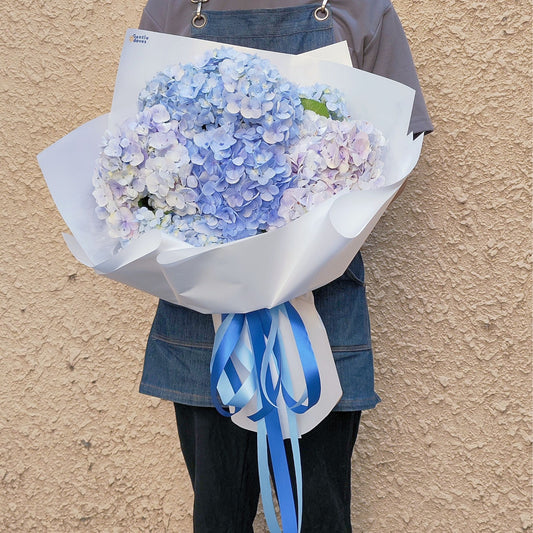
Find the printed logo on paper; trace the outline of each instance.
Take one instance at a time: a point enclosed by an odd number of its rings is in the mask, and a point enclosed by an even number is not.
[[[131,35],[129,39],[131,43],[135,43],[146,44],[148,41],[150,36],[136,33]]]

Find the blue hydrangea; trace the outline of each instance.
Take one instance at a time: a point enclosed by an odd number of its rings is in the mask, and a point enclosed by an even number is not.
[[[220,242],[242,238],[267,229],[278,207],[283,190],[289,186],[292,171],[287,149],[297,141],[303,113],[298,86],[284,80],[269,62],[256,56],[242,53],[230,48],[222,48],[203,58],[199,63],[170,68],[158,74],[139,95],[139,110],[142,111],[161,104],[170,113],[170,120],[177,122],[192,163],[191,173],[198,182],[198,214],[215,217],[217,224],[196,225],[197,231],[216,236]]]
[[[317,184],[318,174],[326,172],[332,178],[326,162],[346,159],[346,134],[342,142],[331,122],[346,120],[347,114],[342,94],[325,85],[302,88],[284,79],[270,62],[255,55],[239,52],[231,48],[220,48],[201,58],[198,62],[173,66],[157,74],[139,94],[137,115],[105,135],[93,182],[98,216],[106,221],[111,235],[125,242],[150,229],[161,229],[196,246],[233,241],[279,226],[296,217],[293,199],[306,197],[306,203],[313,203],[309,198],[323,186]],[[320,148],[312,111],[304,110],[301,97],[325,104],[330,115],[329,122],[321,122],[321,138],[331,140]],[[302,184],[302,174],[314,188],[303,195],[294,193]],[[373,156],[365,153],[365,169]],[[314,164],[312,154],[305,157],[305,149],[316,155]],[[296,163],[304,158],[305,164]]]

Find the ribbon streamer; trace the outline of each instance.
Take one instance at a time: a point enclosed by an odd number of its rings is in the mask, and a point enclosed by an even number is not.
[[[247,406],[255,405],[254,411],[247,416],[257,424],[258,469],[265,517],[271,533],[281,533],[275,512],[271,489],[272,473],[279,504],[282,524],[284,533],[296,533],[300,531],[302,518],[302,480],[297,415],[304,413],[318,402],[321,392],[319,372],[314,353],[304,323],[293,305],[287,302],[271,309],[263,309],[249,313],[224,315],[222,323],[216,333],[211,364],[211,394],[214,405],[223,416],[231,416]],[[298,352],[304,387],[297,398],[290,370],[289,355],[284,347],[280,322],[288,320]],[[288,424],[296,486],[294,493],[282,430],[281,416]],[[268,460],[270,454],[271,468]]]

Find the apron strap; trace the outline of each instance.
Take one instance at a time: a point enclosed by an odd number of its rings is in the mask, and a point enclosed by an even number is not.
[[[203,28],[207,23],[207,19],[206,15],[201,12],[203,4],[204,3],[208,2],[208,0],[191,0],[191,2],[197,4],[196,12],[191,22],[194,27],[199,28]]]

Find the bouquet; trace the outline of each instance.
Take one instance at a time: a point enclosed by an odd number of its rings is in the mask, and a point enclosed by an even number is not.
[[[345,103],[339,91],[325,85],[300,87],[283,78],[268,60],[230,48],[213,50],[197,63],[173,66],[157,74],[139,94],[138,113],[106,133],[93,182],[98,216],[106,221],[110,236],[119,239],[122,245],[141,234],[157,228],[194,246],[226,243],[274,229],[296,219],[320,203],[343,191],[374,188],[383,184],[381,152],[385,142],[383,135],[369,122],[348,119]]]
[[[127,34],[118,73],[111,113],[85,124],[40,154],[38,159],[54,199],[73,235],[64,237],[75,257],[98,273],[177,304],[212,315],[217,329],[211,367],[213,402],[222,414],[226,404],[235,423],[258,432],[259,471],[266,516],[274,530],[267,449],[271,449],[272,464],[284,523],[296,524],[285,453],[282,439],[290,437],[295,465],[298,507],[301,513],[301,474],[299,470],[298,437],[313,427],[329,413],[342,394],[324,327],[313,304],[310,292],[342,274],[419,158],[422,140],[406,134],[415,92],[403,85],[346,66],[348,53],[345,43],[300,56],[222,47],[214,43],[148,32],[142,40],[132,38],[132,29]],[[197,62],[176,64],[176,58],[203,57]]]

